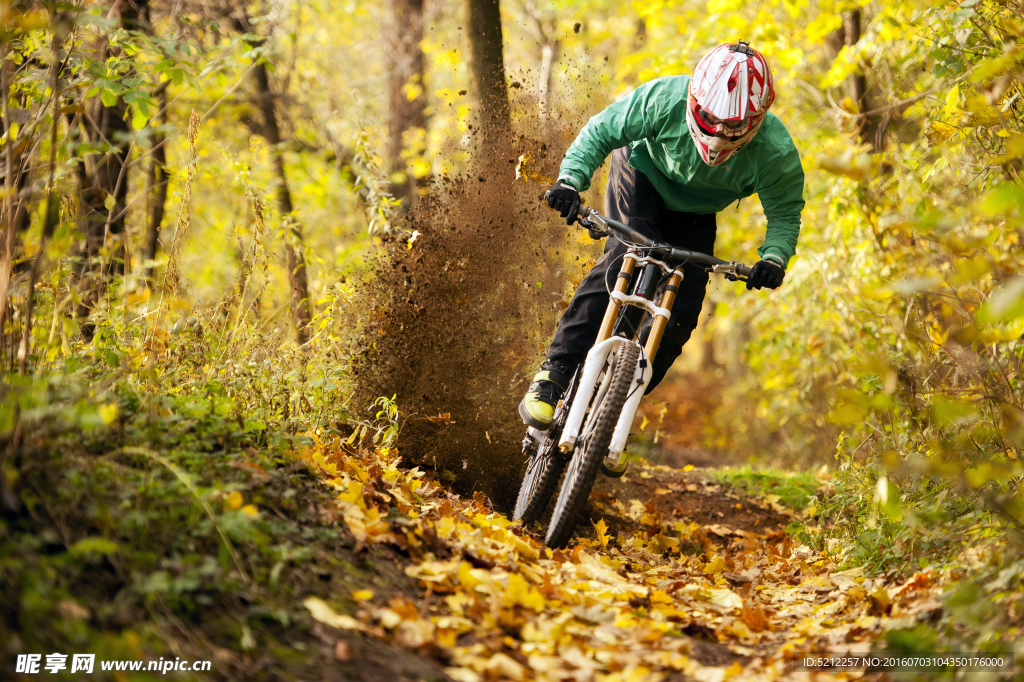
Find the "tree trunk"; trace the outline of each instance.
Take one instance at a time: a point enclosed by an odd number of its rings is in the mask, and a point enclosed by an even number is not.
[[[15,230],[15,222],[13,202],[14,187],[13,168],[13,146],[10,133],[11,125],[9,108],[10,90],[10,66],[7,59],[8,45],[6,41],[0,44],[0,97],[2,97],[3,129],[7,141],[4,152],[5,163],[3,208],[4,230],[0,247],[0,344],[5,338],[5,328],[8,292],[12,270]]]
[[[510,107],[503,62],[503,44],[499,0],[466,0],[466,6],[470,52],[471,86],[481,134],[476,146],[477,156],[486,164],[500,164],[496,167],[501,169],[511,140],[511,128]]]
[[[109,141],[112,147],[108,153],[89,154],[84,163],[75,165],[80,194],[80,225],[84,238],[84,243],[79,251],[81,262],[76,273],[81,297],[76,313],[79,318],[87,317],[105,290],[111,273],[109,265],[96,262],[108,236],[121,235],[124,231],[124,224],[127,193],[127,136],[129,129],[124,117],[127,109],[123,99],[119,98],[113,107],[98,104],[84,124],[86,139],[94,143]],[[91,337],[92,325],[82,325],[83,332]],[[114,197],[113,205],[109,210],[105,204],[108,197]]]
[[[426,123],[426,113],[424,54],[420,46],[423,38],[423,0],[390,0],[391,23],[387,31],[387,47],[385,54],[387,73],[387,92],[389,123],[389,169],[391,193],[397,198],[405,199],[407,204],[414,201],[415,179],[403,154],[406,144],[404,139],[409,132],[424,128]]]
[[[59,41],[55,35],[51,40],[51,64],[50,69],[52,109],[52,124],[50,130],[50,149],[48,178],[39,245],[30,267],[28,287],[22,323],[22,341],[19,350],[19,374],[26,375],[31,347],[31,338],[34,304],[34,289],[38,280],[43,262],[46,256],[47,245],[54,232],[59,221],[59,202],[55,189],[57,138],[59,122],[59,104],[61,100],[60,76],[61,66]]]
[[[27,147],[16,154],[14,164],[14,193],[12,199],[14,203],[13,224],[13,248],[15,253],[19,252],[25,236],[31,225],[31,216],[29,205],[32,199],[32,160]],[[13,265],[12,272],[18,272],[29,266],[26,260]]]
[[[873,111],[875,107],[869,94],[866,77],[862,68],[858,65],[848,80],[849,97],[856,104],[860,113]],[[877,114],[870,114],[859,119],[859,136],[862,142],[871,146],[874,151],[881,151],[884,147],[884,128],[880,125],[881,119]],[[861,37],[861,26],[862,12],[860,8],[843,13],[843,24],[844,44],[852,48],[858,43]]]
[[[302,250],[302,239],[301,226],[293,216],[294,208],[289,189],[283,155],[281,135],[274,104],[274,99],[265,62],[258,58],[253,73],[257,88],[258,105],[262,114],[264,137],[270,146],[274,172],[278,180],[276,194],[278,209],[287,227],[285,243],[286,263],[289,275],[290,301],[299,345],[309,341],[309,326],[312,317],[308,288],[307,268]]]
[[[645,19],[641,17],[636,19],[635,24],[636,31],[634,35],[634,47],[638,49],[642,48],[648,36],[646,23]]]
[[[160,110],[153,142],[152,155],[147,192],[152,202],[150,207],[144,246],[143,259],[152,262],[156,258],[160,233],[165,213],[168,190],[168,174],[166,164],[166,141],[164,129],[167,122],[167,102],[166,86],[159,89],[159,104]],[[154,268],[148,265],[144,270],[147,282],[152,283]]]
[[[550,103],[553,67],[558,55],[558,40],[552,36],[556,31],[556,21],[545,21],[544,15],[538,8],[534,0],[527,0],[525,5],[528,16],[532,18],[541,49],[537,88],[538,116],[540,120],[544,137],[548,137],[549,131]]]
[[[81,118],[84,135],[91,144],[110,144],[109,152],[90,154],[76,169],[80,195],[81,228],[85,242],[79,250],[81,262],[76,273],[76,284],[82,296],[75,314],[80,318],[87,317],[104,292],[114,271],[113,263],[125,254],[123,243],[115,244],[114,239],[120,240],[125,231],[125,220],[129,179],[127,154],[131,129],[126,119],[127,105],[122,97],[118,97],[114,105],[107,107],[97,98],[89,115]],[[113,5],[110,12],[119,19],[122,27],[134,30],[148,15],[148,0],[120,0]],[[95,261],[108,241],[117,247],[108,262],[101,265]],[[108,44],[103,50],[103,57],[108,58],[120,49]],[[81,327],[87,338],[92,336],[92,325],[86,324]],[[108,209],[108,197],[114,200]]]
[[[551,103],[550,102],[553,66],[556,60],[559,45],[556,39],[547,39],[541,47],[541,57],[540,72],[538,78],[538,104],[540,117],[546,128],[549,121]]]
[[[3,132],[10,141],[5,144],[0,169],[3,174],[2,222],[5,229],[0,237],[0,337],[3,336],[6,321],[9,285],[13,274],[24,270],[29,261],[15,262],[14,255],[22,250],[22,240],[31,223],[31,215],[28,208],[32,193],[30,174],[32,163],[30,145],[20,145],[14,124],[19,110],[11,110],[12,91],[11,82],[13,63],[6,59],[9,47],[5,46],[0,52],[0,60],[3,71],[0,75],[3,119]],[[22,108],[26,106],[23,95],[20,104]]]

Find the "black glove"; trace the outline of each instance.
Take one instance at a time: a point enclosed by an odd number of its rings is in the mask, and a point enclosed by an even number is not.
[[[752,268],[746,283],[747,290],[756,289],[760,290],[764,287],[772,289],[777,289],[782,283],[785,275],[785,271],[783,267],[777,263],[771,260],[759,260]]]
[[[572,225],[577,218],[581,203],[581,199],[578,191],[571,185],[563,181],[559,181],[546,192],[547,201],[549,206],[559,212],[562,218],[565,218],[568,225]]]

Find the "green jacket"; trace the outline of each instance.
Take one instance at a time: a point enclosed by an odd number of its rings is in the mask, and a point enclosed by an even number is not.
[[[612,150],[630,144],[632,149],[629,165],[647,175],[669,210],[703,214],[720,212],[732,203],[755,193],[759,195],[767,221],[766,240],[757,253],[762,257],[772,252],[787,262],[794,255],[799,233],[804,177],[799,155],[790,135],[779,118],[769,112],[754,139],[736,154],[720,165],[710,166],[702,161],[687,128],[686,109],[690,75],[660,77],[644,84],[590,119],[567,152],[560,168],[560,178],[566,179],[580,191],[587,189],[594,172]]]

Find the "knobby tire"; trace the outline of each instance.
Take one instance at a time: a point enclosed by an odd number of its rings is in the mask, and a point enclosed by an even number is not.
[[[514,514],[513,520],[522,520],[524,527],[540,519],[555,488],[565,466],[565,459],[554,453],[543,454],[539,445],[537,450],[528,462],[527,469],[522,482]]]
[[[526,527],[540,519],[554,491],[567,463],[567,458],[558,452],[557,445],[575,393],[578,373],[572,380],[563,400],[559,405],[554,415],[550,429],[544,434],[544,438],[537,444],[528,462],[516,503],[513,520],[521,520]]]
[[[614,353],[614,366],[611,381],[599,404],[593,404],[581,430],[581,439],[571,460],[549,526],[545,542],[552,549],[564,547],[569,540],[592,488],[601,464],[608,453],[610,442],[627,398],[635,375],[640,349],[635,343],[628,343],[620,346]],[[611,354],[607,362],[613,361]]]

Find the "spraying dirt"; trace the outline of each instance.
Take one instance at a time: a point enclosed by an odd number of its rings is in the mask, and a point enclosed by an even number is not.
[[[481,491],[501,510],[511,509],[522,472],[521,443],[525,431],[515,409],[541,361],[567,296],[570,271],[580,271],[582,258],[568,251],[567,226],[541,203],[542,184],[515,179],[515,165],[520,154],[530,153],[539,171],[554,175],[562,156],[543,144],[520,138],[519,146],[485,172],[439,183],[408,218],[406,228],[420,232],[411,247],[405,240],[389,243],[366,293],[372,307],[354,363],[360,404],[367,405],[377,396],[395,394],[404,419],[398,446],[405,460],[437,468],[463,493]]]

